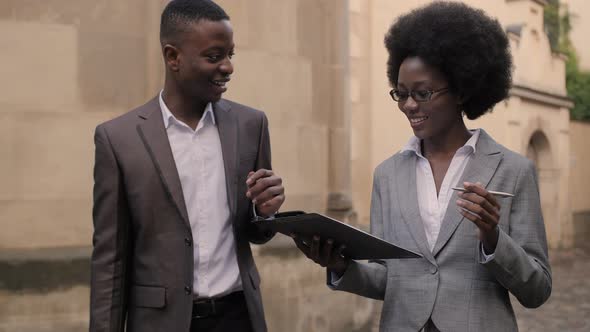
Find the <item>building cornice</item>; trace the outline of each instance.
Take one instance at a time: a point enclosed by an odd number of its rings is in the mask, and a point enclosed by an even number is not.
[[[548,5],[548,1],[546,0],[528,0],[528,1],[537,3],[538,4],[544,7],[544,6]],[[521,0],[507,0],[507,2],[518,1],[523,1]]]
[[[528,87],[523,85],[514,84],[509,93],[511,96],[515,96],[545,104],[557,107],[561,107],[571,109],[574,105],[573,101],[569,97],[561,95],[554,94],[544,91]]]

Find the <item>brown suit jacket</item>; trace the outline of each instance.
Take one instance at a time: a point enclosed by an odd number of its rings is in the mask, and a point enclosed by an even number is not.
[[[91,280],[90,331],[123,331],[126,324],[127,331],[189,331],[192,311],[193,258],[192,235],[180,182],[164,125],[157,97],[146,104],[119,117],[97,126],[95,136],[94,196],[93,217],[94,227]],[[255,331],[267,331],[259,288],[260,278],[252,256],[249,242],[264,243],[274,235],[260,232],[251,222],[252,208],[246,196],[246,177],[249,172],[261,168],[271,169],[270,146],[267,119],[263,112],[223,99],[213,105],[221,142],[230,212],[236,244],[239,269],[252,323]]]

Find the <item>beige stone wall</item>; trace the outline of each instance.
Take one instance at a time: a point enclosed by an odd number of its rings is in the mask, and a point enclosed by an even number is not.
[[[32,248],[91,244],[91,172],[93,161],[93,129],[97,124],[126,110],[146,99],[146,54],[148,42],[143,30],[147,25],[145,11],[137,15],[137,5],[143,1],[134,0],[123,3],[116,0],[85,2],[57,0],[39,2],[35,1],[8,0],[0,2],[0,37],[4,42],[3,50],[0,54],[0,88],[3,92],[0,98],[0,149],[3,157],[0,166],[0,180],[3,184],[0,191],[0,248]],[[147,10],[149,6],[138,7]]]
[[[588,37],[588,31],[590,31],[590,2],[583,0],[562,0],[570,12],[572,17],[572,30],[570,34],[571,41],[573,43],[580,60],[580,66],[583,70],[590,71],[590,48],[587,43]]]
[[[368,228],[370,203],[368,199],[371,193],[372,185],[372,170],[371,151],[372,114],[371,110],[372,104],[371,96],[372,92],[370,71],[367,65],[371,60],[371,38],[366,38],[371,32],[370,20],[371,16],[370,2],[362,0],[353,0],[349,1],[350,11],[349,41],[350,49],[350,93],[351,115],[351,160],[352,174],[351,182],[354,207],[357,212],[359,223]]]
[[[27,332],[31,331],[52,332],[77,332],[88,331],[89,289],[88,287],[77,286],[72,288],[50,293],[7,292],[0,289],[0,332]]]
[[[571,121],[570,126],[571,143],[570,146],[571,159],[567,161],[571,162],[570,185],[570,197],[571,201],[570,206],[573,212],[579,212],[590,211],[590,155],[588,147],[588,141],[590,137],[590,123]]]
[[[590,123],[572,121],[570,124],[571,146],[571,152],[570,161],[571,165],[570,180],[570,196],[571,201],[570,205],[572,216],[574,232],[573,239],[575,245],[586,245],[590,236],[590,178],[589,174],[590,166],[590,155],[587,142],[590,135]]]

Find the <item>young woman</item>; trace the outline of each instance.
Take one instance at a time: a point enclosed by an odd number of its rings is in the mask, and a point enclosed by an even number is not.
[[[482,12],[459,3],[441,1],[430,4],[401,17],[391,27],[384,40],[389,56],[386,73],[393,88],[390,93],[398,107],[407,117],[414,134],[403,149],[379,165],[375,170],[371,209],[371,230],[373,234],[402,247],[422,254],[424,258],[389,260],[364,263],[343,258],[330,240],[314,239],[308,247],[295,237],[296,244],[309,258],[328,269],[328,283],[332,288],[384,301],[380,327],[382,331],[517,331],[517,325],[509,296],[510,292],[527,308],[539,307],[551,294],[551,279],[544,224],[541,211],[536,173],[532,162],[497,143],[482,129],[468,130],[463,118],[476,119],[507,97],[511,82],[512,64],[507,37],[499,23]],[[496,196],[492,191],[513,193],[513,197]],[[465,192],[455,191],[452,187],[461,187]]]

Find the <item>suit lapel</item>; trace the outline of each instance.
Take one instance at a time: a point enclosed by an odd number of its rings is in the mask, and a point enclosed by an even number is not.
[[[238,176],[237,172],[238,150],[238,126],[237,119],[231,110],[231,106],[222,99],[213,105],[213,108],[218,129],[221,145],[225,172],[226,186],[230,211],[234,217],[237,212],[237,186]]]
[[[152,160],[168,194],[176,206],[185,224],[190,228],[190,224],[179,177],[164,124],[158,98],[158,96],[146,104],[139,112],[139,117],[143,119],[137,127],[138,132]]]
[[[396,165],[395,169],[400,171],[395,174],[396,184],[393,188],[398,188],[398,201],[402,214],[402,218],[410,230],[410,232],[423,256],[433,263],[435,263],[434,257],[429,247],[424,228],[424,224],[420,215],[416,183],[416,158],[408,154],[404,153],[398,162],[405,165]]]
[[[463,182],[466,181],[474,183],[479,181],[486,188],[496,170],[503,156],[498,147],[497,143],[482,129],[480,129],[480,135],[476,147],[476,151],[473,157],[468,163],[458,184],[461,188]],[[451,198],[442,222],[439,235],[433,251],[434,257],[443,248],[464,218],[460,213],[455,203],[458,197],[455,191]]]

